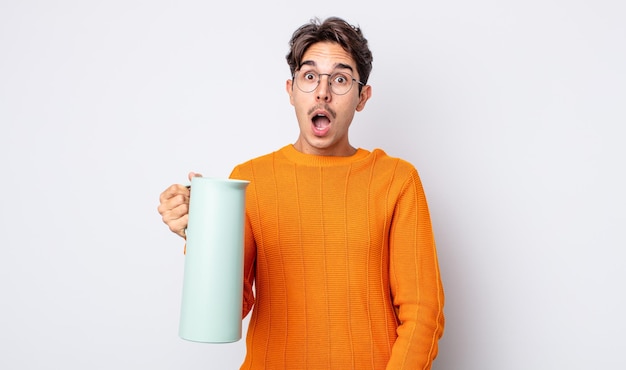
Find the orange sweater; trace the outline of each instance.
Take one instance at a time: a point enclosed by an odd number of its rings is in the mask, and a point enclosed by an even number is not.
[[[427,202],[416,169],[405,161],[390,157],[380,150],[369,151],[360,149],[352,157],[325,157],[302,154],[290,145],[235,167],[230,178],[250,180],[246,193],[246,228],[244,296],[243,317],[247,315],[254,305],[246,339],[247,351],[241,370],[364,369],[429,369],[436,355],[444,324],[443,307],[444,299]]]

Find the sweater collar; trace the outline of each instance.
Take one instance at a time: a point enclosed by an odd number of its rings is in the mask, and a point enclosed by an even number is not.
[[[283,154],[287,159],[298,164],[314,166],[336,166],[350,164],[365,159],[370,153],[369,151],[358,147],[357,150],[352,156],[324,156],[300,153],[292,144],[289,144],[279,150],[279,153]]]

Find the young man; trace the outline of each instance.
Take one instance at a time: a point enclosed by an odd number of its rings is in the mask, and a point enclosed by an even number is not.
[[[301,27],[293,34],[287,59],[293,78],[285,83],[301,131],[295,143],[235,167],[230,177],[250,181],[246,194],[246,210],[243,317],[252,312],[246,340],[247,352],[241,369],[377,369],[430,369],[437,352],[444,325],[443,307],[444,297],[427,203],[418,174],[410,163],[387,155],[380,149],[370,151],[353,147],[347,135],[355,112],[362,110],[371,95],[371,86],[366,84],[372,67],[372,56],[361,30],[338,18],[329,18],[322,23],[314,21]],[[172,185],[161,194],[158,210],[171,230],[184,238],[190,190],[181,185]]]

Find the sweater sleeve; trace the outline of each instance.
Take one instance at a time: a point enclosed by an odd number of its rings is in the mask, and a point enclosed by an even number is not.
[[[444,321],[443,309],[444,295],[438,265],[435,242],[427,203],[421,182],[416,171],[412,171],[402,190],[395,207],[390,234],[390,280],[392,297],[398,320],[397,338],[393,346],[390,360],[386,370],[415,369],[424,370],[431,369],[432,363],[438,352],[438,340],[443,335]]]
[[[246,317],[253,307],[255,300],[253,289],[254,279],[255,279],[256,261],[256,248],[251,229],[248,217],[246,215],[245,228],[245,232],[244,257],[243,296],[242,319]]]

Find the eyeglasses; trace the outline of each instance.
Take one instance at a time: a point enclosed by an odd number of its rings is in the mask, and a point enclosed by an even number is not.
[[[337,95],[345,95],[350,91],[355,81],[362,86],[365,84],[353,78],[353,76],[346,72],[336,72],[332,74],[325,74],[312,71],[297,71],[293,77],[295,84],[301,92],[308,93],[313,92],[319,85],[321,80],[321,76],[328,76],[328,83],[331,91]]]

